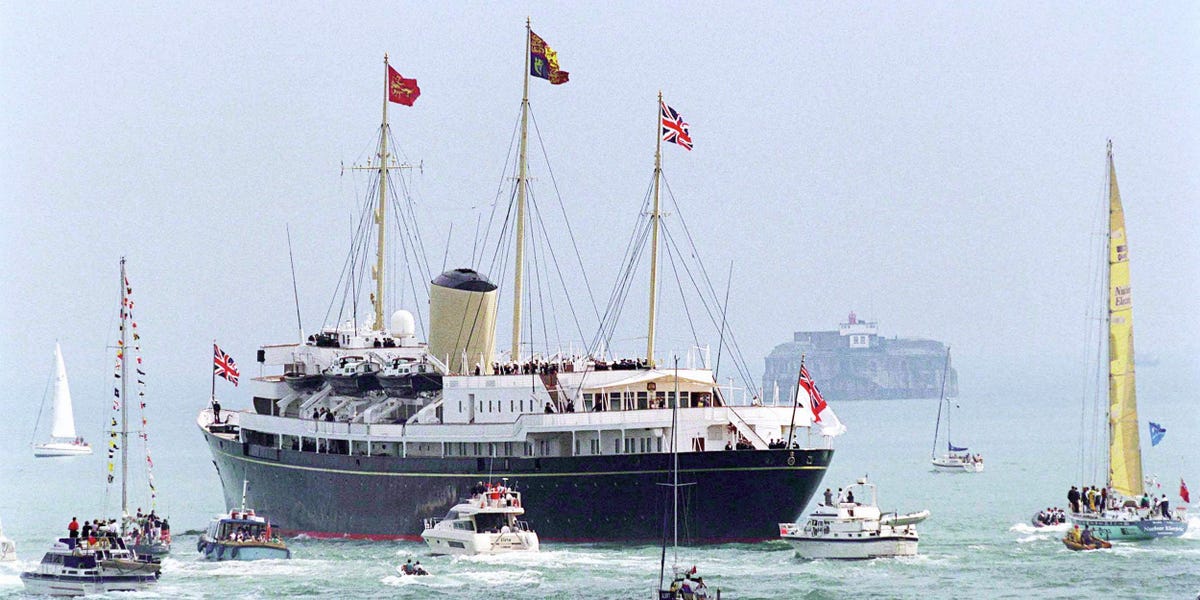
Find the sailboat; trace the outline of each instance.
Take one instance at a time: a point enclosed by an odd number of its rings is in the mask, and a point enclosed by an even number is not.
[[[113,389],[114,398],[113,407],[115,413],[110,422],[107,471],[108,484],[114,483],[114,460],[116,452],[120,452],[121,517],[119,530],[129,549],[142,561],[157,562],[170,551],[170,529],[166,520],[155,513],[154,506],[157,496],[153,471],[153,462],[149,449],[148,421],[145,414],[145,385],[139,334],[133,311],[132,289],[125,268],[126,261],[122,257],[120,265],[121,305],[114,377],[117,382]],[[129,448],[131,433],[144,442],[146,471],[150,495],[151,510],[144,514],[139,506],[135,515],[130,515],[128,490]],[[130,403],[136,401],[140,411],[140,429],[130,431]],[[136,397],[131,395],[131,383],[136,391]]]
[[[984,466],[982,454],[971,454],[968,447],[958,447],[953,444],[950,432],[950,413],[952,401],[945,396],[945,386],[950,363],[950,350],[948,346],[946,355],[943,372],[938,414],[935,430],[933,446],[931,453],[931,462],[935,471],[978,473],[983,471]],[[939,456],[937,452],[939,433],[941,429],[943,406],[945,406],[945,424],[947,449],[945,453]]]
[[[1132,304],[1128,240],[1126,236],[1124,214],[1115,172],[1111,141],[1107,146],[1108,216],[1106,259],[1103,287],[1106,303],[1105,335],[1100,335],[1101,352],[1097,356],[1108,355],[1106,417],[1108,468],[1104,487],[1108,490],[1106,506],[1072,506],[1068,516],[1069,522],[1105,540],[1132,540],[1181,536],[1188,526],[1181,513],[1163,515],[1147,497],[1143,476],[1135,386]],[[1107,340],[1108,353],[1102,351]]]
[[[51,430],[51,441],[34,445],[34,457],[54,457],[88,455],[92,454],[92,447],[76,434],[70,391],[60,345],[56,342],[55,351],[54,391],[52,410],[53,410],[53,422]]]
[[[666,570],[666,558],[667,548],[665,530],[663,538],[662,551],[660,559],[660,576],[657,596],[658,600],[688,600],[708,598],[708,590],[702,576],[698,576],[696,565],[686,569],[680,565],[678,549],[679,492],[681,486],[696,485],[692,483],[679,484],[678,427],[678,405],[672,402],[672,422],[670,443],[672,458],[671,468],[672,482],[668,484],[661,484],[672,488],[672,515],[673,550],[672,579],[670,585],[664,587]],[[678,357],[675,357],[675,393],[678,394]],[[717,588],[715,598],[721,600],[721,590]]]

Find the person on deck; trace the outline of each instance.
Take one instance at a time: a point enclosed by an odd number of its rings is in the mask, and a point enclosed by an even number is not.
[[[827,488],[824,493],[824,500],[825,500],[824,504],[827,506],[833,506],[832,499],[832,493],[830,488]]]
[[[1169,518],[1170,514],[1169,509],[1169,501],[1167,496],[1164,493],[1159,504],[1160,508],[1161,516],[1165,519]]]
[[[221,406],[218,400],[214,398],[212,401],[213,420],[214,424],[220,424],[220,416]]]
[[[79,530],[80,526],[77,520],[74,516],[68,526],[68,534],[70,539],[77,539],[79,536]]]
[[[1068,493],[1067,497],[1071,511],[1079,514],[1080,510],[1079,504],[1080,494],[1076,486],[1072,486]]]

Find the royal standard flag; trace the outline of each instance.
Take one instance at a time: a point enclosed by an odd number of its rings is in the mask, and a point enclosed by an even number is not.
[[[530,51],[530,74],[534,76],[548,80],[552,84],[556,85],[566,83],[569,78],[569,73],[560,69],[556,52],[547,45],[544,40],[534,32],[530,31],[529,47]]]

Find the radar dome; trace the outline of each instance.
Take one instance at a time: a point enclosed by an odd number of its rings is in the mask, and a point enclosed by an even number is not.
[[[415,336],[415,322],[413,314],[406,310],[397,310],[391,315],[390,322],[390,329],[392,337],[397,338],[409,338]]]

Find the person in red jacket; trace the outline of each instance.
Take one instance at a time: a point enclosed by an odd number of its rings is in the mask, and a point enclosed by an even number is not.
[[[74,516],[68,526],[68,533],[70,539],[74,539],[78,538],[79,534],[79,524],[77,520]]]

